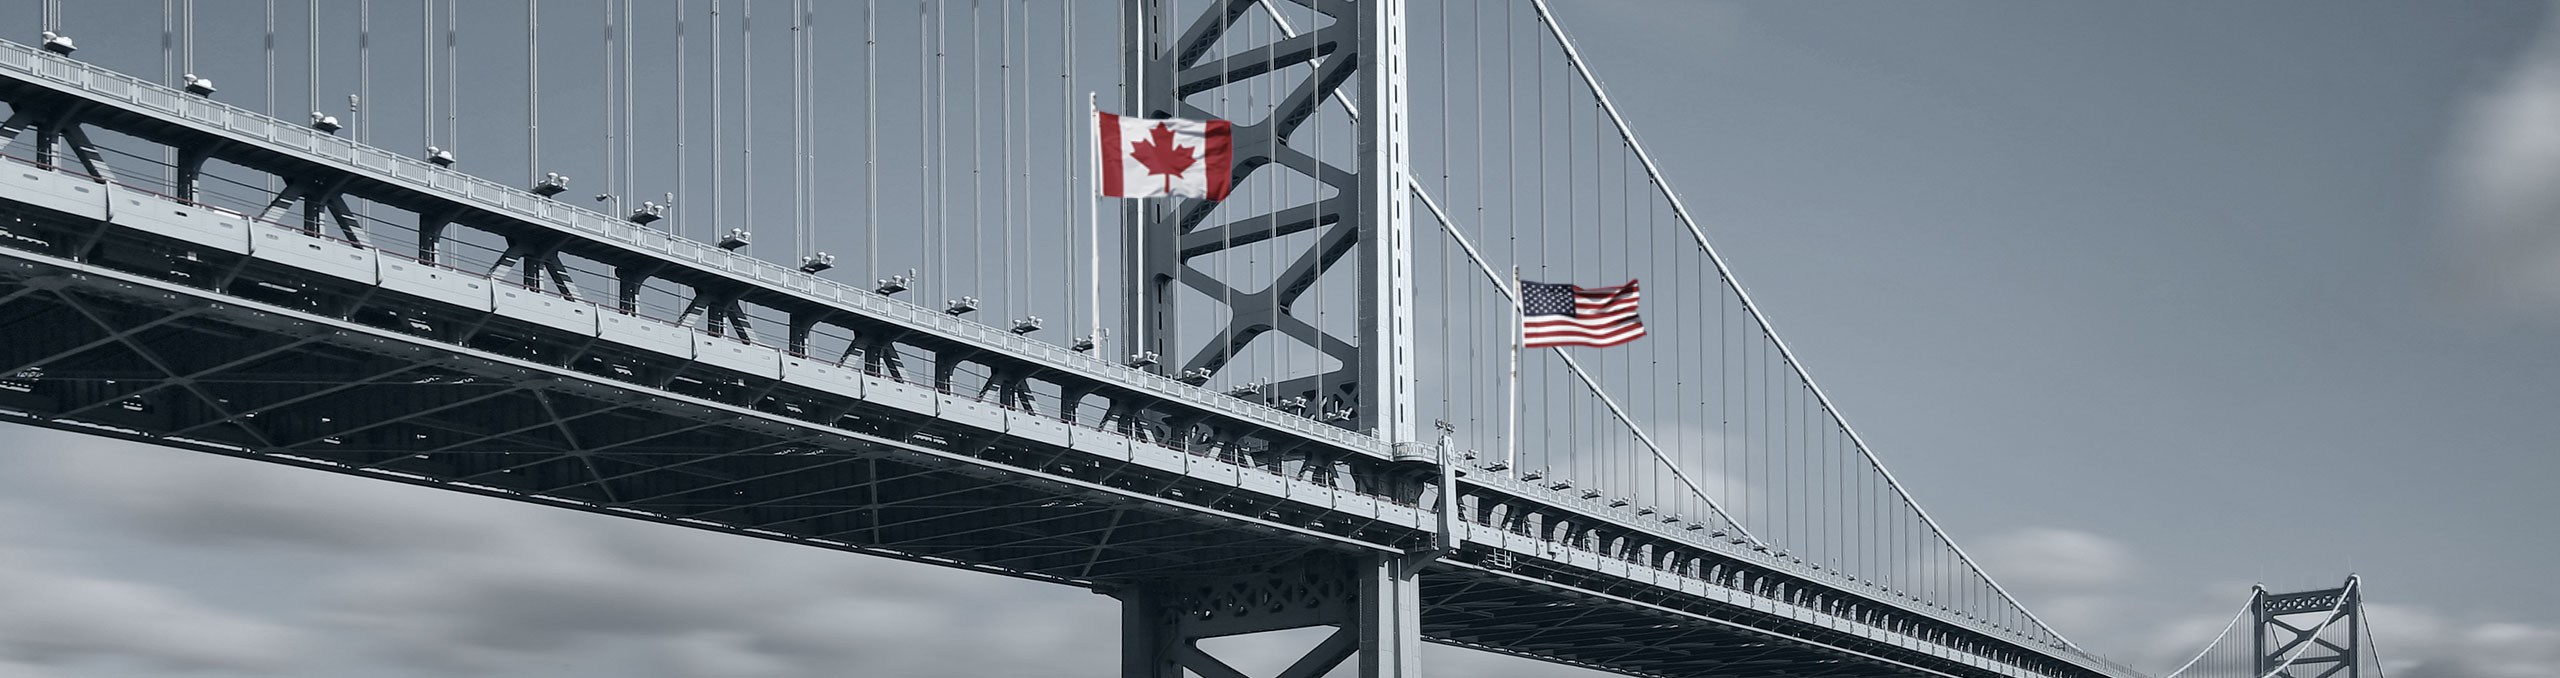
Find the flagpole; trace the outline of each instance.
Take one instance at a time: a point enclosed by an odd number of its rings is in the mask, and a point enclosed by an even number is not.
[[[1506,388],[1506,448],[1504,462],[1507,473],[1516,478],[1519,472],[1517,459],[1519,419],[1519,373],[1520,355],[1525,339],[1524,299],[1520,292],[1519,271],[1516,265],[1513,272],[1510,294],[1514,316],[1509,370]]]
[[[1110,354],[1103,346],[1103,333],[1101,325],[1099,268],[1100,264],[1100,234],[1099,217],[1101,156],[1098,101],[1098,93],[1088,91],[1089,112],[1088,125],[1090,155],[1088,168],[1096,172],[1088,179],[1092,190],[1089,196],[1089,221],[1090,229],[1089,250],[1089,331],[1095,347],[1094,354],[1109,359]]]

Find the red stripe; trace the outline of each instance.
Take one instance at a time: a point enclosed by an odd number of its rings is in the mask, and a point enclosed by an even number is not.
[[[1540,347],[1566,345],[1591,346],[1601,347],[1619,345],[1646,334],[1646,330],[1639,325],[1615,332],[1592,334],[1576,334],[1537,336],[1524,338],[1524,347]]]
[[[1612,335],[1632,329],[1642,328],[1642,324],[1632,322],[1596,327],[1576,327],[1572,326],[1540,328],[1523,332],[1524,336],[1533,337],[1581,336],[1591,337]]]
[[[1525,342],[1524,347],[1531,348],[1565,346],[1610,347],[1627,343],[1646,334],[1640,329],[1627,334],[1610,338],[1559,338]]]
[[[1211,120],[1206,123],[1205,146],[1206,200],[1221,201],[1230,193],[1231,147],[1231,127],[1229,122],[1224,120]]]
[[[1100,159],[1100,193],[1106,197],[1124,197],[1122,159],[1123,152],[1120,117],[1115,114],[1097,113]]]

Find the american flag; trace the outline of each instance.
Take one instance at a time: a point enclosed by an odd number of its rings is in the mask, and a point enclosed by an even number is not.
[[[1608,347],[1626,343],[1647,334],[1636,312],[1640,296],[1637,280],[1621,286],[1588,289],[1566,284],[1520,281],[1523,347],[1570,346]]]

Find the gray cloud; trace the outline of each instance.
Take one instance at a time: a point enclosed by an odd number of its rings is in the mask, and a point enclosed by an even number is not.
[[[2468,287],[2500,307],[2548,310],[2560,303],[2560,228],[2560,193],[2549,189],[2560,182],[2560,13],[2553,14],[2529,50],[2494,87],[2469,100],[2454,128],[2444,174],[2451,227],[2449,243]]]
[[[2508,621],[2455,619],[2426,608],[2402,605],[2368,604],[2375,643],[2383,653],[2389,674],[2418,678],[2560,678],[2560,628]]]
[[[2038,527],[2018,530],[1990,537],[1979,555],[1985,563],[1998,565],[1992,572],[2003,582],[2048,587],[2092,587],[2120,583],[2133,573],[2136,563],[2131,549],[2109,538],[2076,530]]]
[[[0,677],[41,675],[41,667],[63,668],[105,662],[138,665],[159,670],[265,672],[291,665],[308,639],[290,627],[268,620],[215,608],[164,587],[87,575],[78,564],[51,553],[14,545],[18,541],[0,533]],[[10,517],[10,508],[0,505],[0,518]]]
[[[376,664],[389,663],[435,674],[556,675],[562,665],[608,673],[616,653],[647,656],[638,666],[663,676],[816,676],[858,665],[881,675],[1045,675],[1067,665],[1105,671],[1116,657],[1115,603],[1079,590],[385,483],[171,451],[113,445],[80,445],[74,454],[41,456],[33,465],[66,510],[101,513],[116,530],[202,551],[247,556],[278,570],[311,573],[300,585],[313,593],[309,609],[269,609],[263,622],[227,626],[289,637],[290,624]],[[249,666],[267,654],[214,653],[219,644],[175,644],[160,651],[214,667]],[[111,598],[136,585],[93,581],[87,598]],[[102,608],[106,619],[147,614],[138,603]],[[0,610],[0,630],[9,619],[49,620],[58,613],[39,609],[16,617]],[[274,646],[264,636],[247,636],[243,648]],[[127,648],[100,647],[92,654],[134,656]],[[62,591],[58,580],[32,580]]]

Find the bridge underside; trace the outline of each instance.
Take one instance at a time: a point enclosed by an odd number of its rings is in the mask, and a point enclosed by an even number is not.
[[[1107,468],[1018,442],[889,412],[847,411],[844,420],[867,422],[870,435],[821,435],[740,415],[717,400],[725,379],[677,377],[707,398],[697,401],[564,375],[535,364],[493,359],[96,277],[0,254],[0,409],[27,423],[646,519],[1072,583],[1208,572],[1242,572],[1340,545],[1243,529],[1140,497],[1184,496],[1217,490],[1135,470]],[[1025,477],[1022,467],[1041,468],[1056,480]]]
[[[546,334],[491,315],[466,346],[393,331],[418,317],[440,326],[459,321],[384,292],[358,307],[407,310],[406,315],[351,314],[352,320],[305,312],[295,284],[235,286],[227,296],[189,283],[184,249],[75,217],[0,202],[0,416],[16,422],[517,500],[1112,591],[1164,582],[1264,575],[1276,564],[1371,559],[1426,542],[1408,527],[1308,507],[1213,482],[857,400],[742,397],[747,384],[716,369],[685,365],[644,387],[606,361],[580,362],[564,355],[610,353],[608,346],[545,341]],[[1422,572],[1419,632],[1429,640],[1631,674],[1803,677],[1861,674],[1994,675],[1945,656],[1879,646],[1871,638],[1832,636],[1800,615],[1709,601],[1652,583],[1474,546]],[[243,266],[242,280],[285,274],[197,253],[203,267]],[[794,407],[831,407],[816,417]],[[768,383],[758,396],[793,387]]]

